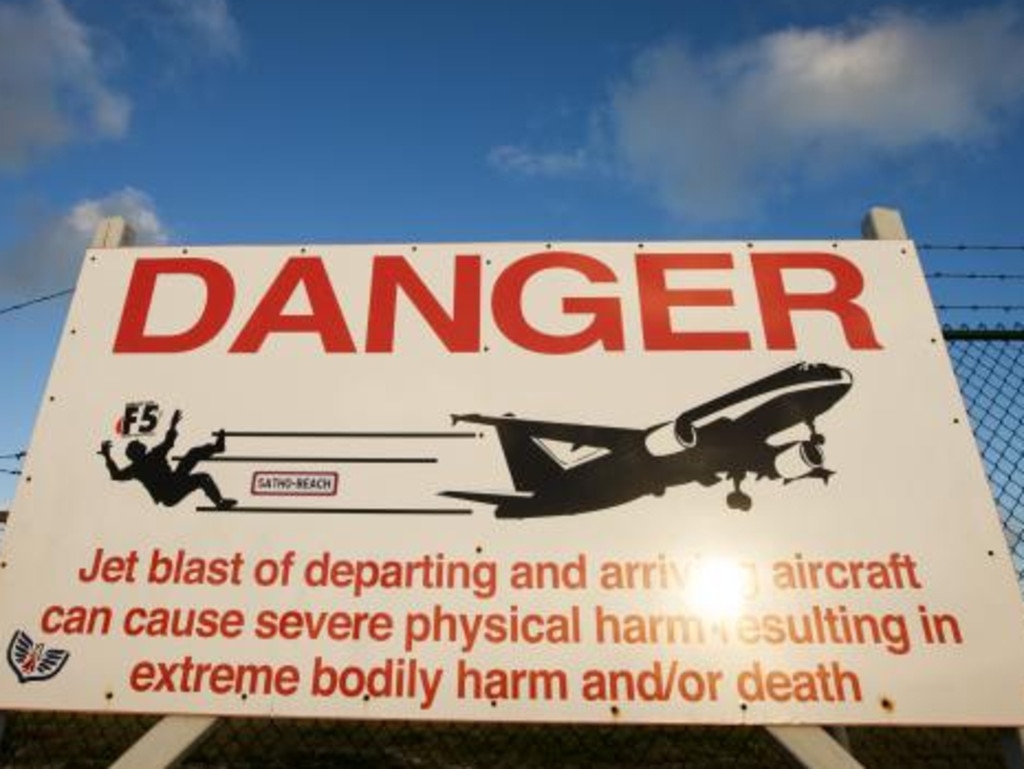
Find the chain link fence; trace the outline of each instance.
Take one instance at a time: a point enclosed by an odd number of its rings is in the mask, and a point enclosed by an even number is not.
[[[1024,426],[1024,329],[946,329],[946,335],[949,352],[972,423],[973,432],[984,462],[987,474],[1019,580],[1024,584]]]
[[[490,768],[610,769],[614,767],[676,767],[690,769],[798,769],[802,767],[762,727],[597,726],[472,724],[314,720],[223,719],[213,733],[181,766],[197,769],[254,768],[287,769],[341,767],[356,769]],[[3,766],[51,768],[108,767],[156,722],[155,717],[43,714],[19,713],[10,717]],[[999,729],[862,728],[848,730],[849,749],[866,767],[1005,769]]]
[[[259,719],[222,719],[208,740],[186,760],[186,767],[375,767],[399,769],[429,767],[657,767],[781,769],[801,766],[763,729],[751,727],[702,727],[473,724]],[[1024,576],[1024,330],[976,329],[946,329],[947,343],[1019,576]],[[0,758],[3,767],[107,767],[155,723],[156,717],[51,714],[19,712],[7,715]],[[866,767],[970,767],[974,769],[1005,768],[1001,740],[1006,734],[994,729],[851,728],[847,735],[852,752]]]

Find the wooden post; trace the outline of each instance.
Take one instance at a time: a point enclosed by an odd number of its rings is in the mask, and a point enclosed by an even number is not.
[[[810,726],[768,726],[767,731],[793,756],[808,769],[866,769],[850,753],[823,728]]]
[[[871,207],[862,221],[861,229],[863,238],[873,240],[910,240],[900,212],[896,209],[877,207]]]
[[[171,769],[179,765],[212,732],[219,722],[219,718],[212,716],[177,715],[164,717],[157,723],[111,765],[111,769]]]
[[[861,766],[849,752],[850,741],[845,726],[832,727],[828,730],[813,726],[790,727],[768,727],[769,733],[777,740],[795,757],[809,769],[850,769]],[[872,207],[862,220],[861,231],[864,239],[881,240],[909,240],[901,214],[894,208]]]
[[[136,236],[135,230],[120,216],[104,218],[100,221],[95,231],[90,248],[112,248],[129,247],[134,245]]]
[[[160,720],[111,766],[117,769],[170,769],[185,759],[218,724],[219,718],[208,716],[167,716]],[[128,247],[135,243],[135,231],[121,216],[102,219],[96,229],[91,246],[96,249]]]

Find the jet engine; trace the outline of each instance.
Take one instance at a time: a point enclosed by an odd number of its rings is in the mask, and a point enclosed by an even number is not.
[[[806,476],[823,467],[825,459],[823,451],[819,442],[809,440],[791,443],[785,446],[774,456],[774,468],[779,477],[787,481],[797,480]]]
[[[694,447],[697,443],[697,433],[692,423],[682,417],[674,421],[661,424],[651,429],[645,437],[645,447],[652,456],[665,456],[681,452]]]

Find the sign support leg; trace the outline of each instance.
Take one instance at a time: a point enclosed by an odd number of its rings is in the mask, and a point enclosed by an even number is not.
[[[851,769],[862,766],[849,752],[849,738],[845,727],[835,727],[827,731],[820,727],[803,726],[795,727],[767,727],[769,733],[808,769]],[[873,240],[905,240],[909,238],[900,212],[894,208],[872,207],[862,219],[861,230],[863,238]],[[1013,766],[1024,769],[1024,765],[1018,764]]]
[[[121,216],[103,218],[98,224],[91,243],[91,248],[112,248],[129,247],[134,245],[136,232]]]
[[[872,207],[862,221],[862,234],[867,239],[910,239],[898,210],[884,208]],[[1024,729],[1010,729],[1002,730],[1001,743],[1004,765],[1009,769],[1024,769]]]
[[[1001,738],[1001,745],[1004,765],[1009,769],[1024,769],[1024,729],[1011,729],[1002,729]]]
[[[220,721],[219,717],[209,716],[180,716],[165,716],[111,765],[111,769],[172,769],[181,763],[210,734]]]
[[[830,736],[823,727],[801,726],[768,726],[766,731],[808,769],[864,769],[863,765],[847,752],[842,745]]]
[[[871,207],[862,221],[861,230],[864,238],[870,240],[908,240],[909,237],[900,212],[896,209],[877,207]]]
[[[218,724],[219,718],[207,716],[167,716],[160,720],[111,766],[117,769],[169,769],[179,764]],[[91,244],[91,248],[118,248],[134,245],[135,231],[122,217],[110,217],[101,220],[97,227]]]

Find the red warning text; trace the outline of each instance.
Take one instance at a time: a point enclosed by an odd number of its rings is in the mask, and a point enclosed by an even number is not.
[[[272,337],[307,334],[318,339],[325,353],[390,353],[396,351],[399,307],[408,305],[445,350],[454,353],[481,353],[485,310],[496,328],[510,345],[539,354],[566,355],[595,348],[622,352],[630,344],[652,351],[751,350],[759,337],[769,351],[797,349],[796,317],[809,317],[830,327],[851,349],[868,350],[881,348],[864,298],[865,278],[856,263],[836,253],[802,252],[755,252],[738,259],[733,253],[637,253],[630,273],[593,255],[566,251],[546,251],[522,256],[505,265],[490,284],[490,296],[486,296],[482,256],[473,254],[454,255],[444,288],[430,286],[411,262],[401,255],[373,255],[368,285],[356,287],[368,295],[368,309],[359,344],[336,288],[339,284],[320,256],[308,255],[287,257],[268,285],[256,288],[261,297],[254,304],[239,301],[237,286],[245,277],[215,259],[199,257],[143,258],[134,262],[113,347],[115,353],[187,353],[216,341],[234,316],[241,316],[241,329],[228,343],[228,353],[257,354]],[[738,308],[735,277],[741,270],[755,286],[760,329],[709,328],[679,317],[687,308]],[[204,306],[189,317],[179,317],[177,329],[158,333],[148,328],[153,307],[175,307],[174,286],[185,280],[205,290]],[[580,292],[560,290],[550,310],[561,320],[552,329],[549,317],[542,323],[524,297],[530,289],[569,276]],[[639,340],[627,340],[626,312],[638,312]],[[792,289],[802,275],[828,287],[813,291]],[[304,312],[287,311],[295,299],[309,306]]]

